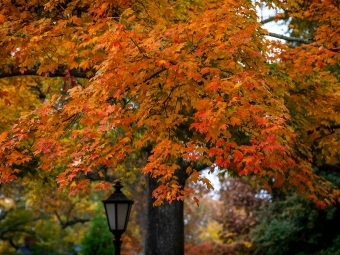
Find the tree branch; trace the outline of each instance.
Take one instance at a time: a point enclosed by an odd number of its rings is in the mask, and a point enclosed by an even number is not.
[[[71,220],[68,219],[69,217],[68,218],[69,214],[67,217],[66,221],[64,222],[61,218],[59,214],[55,211],[55,214],[58,220],[60,225],[62,228],[63,229],[68,228],[66,227],[72,226],[78,223],[85,223],[91,220],[88,218],[81,219],[76,217],[75,217]]]
[[[261,24],[265,24],[273,21],[276,21],[278,19],[274,16],[270,17],[266,19],[260,21]]]
[[[305,39],[296,37],[292,37],[286,36],[283,35],[270,32],[267,35],[267,36],[274,37],[276,38],[285,40],[289,42],[298,42],[306,44],[309,44],[313,42],[312,40]]]
[[[316,127],[314,131],[314,129],[312,130],[308,130],[307,133],[309,135],[313,134],[315,130],[316,131],[320,131],[321,128],[326,129],[330,131],[335,131],[336,129],[340,129],[340,124],[336,124],[336,125],[325,126],[323,125]]]
[[[317,166],[319,170],[329,172],[333,172],[339,174],[340,174],[340,166],[338,165],[326,164],[324,164],[320,166]]]
[[[335,133],[335,130],[331,129],[328,131],[331,131],[327,134],[321,135],[318,137],[314,139],[313,144],[319,140],[320,140],[325,137],[332,135]]]
[[[286,11],[283,13],[279,13],[274,16],[272,16],[266,19],[260,21],[260,23],[264,25],[265,24],[269,23],[273,21],[283,20],[288,18],[288,12]]]
[[[77,218],[73,218],[75,219],[69,220],[65,222],[61,225],[62,227],[62,229],[64,229],[70,226],[72,226],[78,223],[85,223],[90,221],[90,219],[88,218],[83,219]]]
[[[2,207],[1,209],[0,218],[0,222],[4,219],[5,219],[8,214],[12,211],[13,211],[14,208],[11,208],[5,211]]]
[[[19,247],[20,246],[17,246],[14,242],[12,238],[8,238],[9,243],[13,248],[17,250]]]
[[[16,67],[13,65],[7,65],[7,66],[0,69],[0,79],[4,78],[27,75],[36,76],[57,77],[65,77],[66,73],[65,72],[68,68],[64,65],[58,65],[58,66],[55,71],[46,74],[46,73],[41,74],[37,72],[41,64],[36,64],[33,68],[26,70],[20,70],[20,68]],[[93,69],[81,70],[83,69],[74,69],[76,68],[69,70],[70,75],[77,78],[92,78],[94,74],[96,71]]]
[[[147,78],[143,80],[143,83],[146,83],[150,80],[154,78],[166,70],[168,69],[166,68],[163,67],[163,68],[153,74]]]
[[[6,233],[11,232],[25,232],[25,230],[22,230],[19,226],[27,224],[38,220],[42,219],[42,217],[38,216],[31,219],[25,221],[21,221],[17,222],[14,224],[5,227],[0,230],[0,240]]]

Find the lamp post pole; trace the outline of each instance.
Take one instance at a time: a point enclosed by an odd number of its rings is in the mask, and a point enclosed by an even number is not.
[[[121,238],[121,235],[114,235],[114,239],[115,238],[113,242],[114,243],[115,251],[115,255],[120,255],[120,252],[122,241],[120,238]]]
[[[122,242],[121,240],[121,236],[126,230],[129,218],[132,205],[135,201],[130,200],[123,194],[121,190],[124,186],[118,180],[114,186],[115,190],[113,194],[106,200],[102,201],[104,205],[108,222],[109,228],[115,238],[113,242],[115,247],[115,255],[120,255],[120,250]]]

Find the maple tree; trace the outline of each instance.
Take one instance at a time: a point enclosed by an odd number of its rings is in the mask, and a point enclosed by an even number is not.
[[[43,1],[1,0],[0,5],[0,78],[29,75],[48,77],[63,77],[62,95],[54,94],[40,107],[22,116],[14,126],[0,134],[0,183],[6,183],[26,175],[24,164],[37,160],[37,171],[56,176],[60,189],[69,189],[70,194],[89,189],[91,173],[96,172],[101,177],[105,176],[104,170],[117,177],[128,174],[129,169],[125,167],[130,155],[146,153],[148,160],[140,169],[156,180],[151,191],[155,200],[154,205],[160,205],[165,201],[175,204],[193,191],[178,176],[189,176],[189,181],[201,181],[210,189],[212,184],[198,172],[206,165],[228,170],[231,175],[254,175],[256,181],[270,190],[274,187],[303,193],[321,209],[339,200],[339,190],[312,172],[312,165],[332,165],[339,160],[338,147],[339,118],[337,114],[339,97],[338,67],[339,63],[339,1],[326,0],[322,2],[314,0],[307,4],[301,0],[244,1],[186,0],[174,1],[94,0]],[[292,37],[266,32],[258,18],[255,7],[262,4],[285,11],[272,18],[277,20],[287,15],[293,19],[302,19],[317,23],[310,38]],[[295,47],[276,41],[267,40],[266,35],[298,43]],[[1,88],[1,98],[8,106],[11,102],[5,90]],[[110,188],[109,182],[102,181],[97,184],[97,190]],[[88,82],[78,84],[76,78],[88,78]],[[116,174],[119,167],[127,169]],[[179,204],[178,212],[183,209]]]

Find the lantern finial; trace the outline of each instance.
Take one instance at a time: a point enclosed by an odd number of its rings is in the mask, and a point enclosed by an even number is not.
[[[121,183],[120,180],[117,180],[113,186],[115,189],[115,193],[122,193],[121,189],[124,187]]]

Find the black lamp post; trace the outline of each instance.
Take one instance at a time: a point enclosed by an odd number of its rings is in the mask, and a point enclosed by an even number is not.
[[[129,218],[132,205],[135,201],[130,200],[123,194],[121,190],[124,186],[118,180],[114,186],[115,190],[113,194],[107,199],[103,201],[110,231],[112,232],[115,238],[114,242],[115,250],[115,255],[120,255],[120,248],[122,241],[120,240],[121,236],[126,230],[127,225]]]

